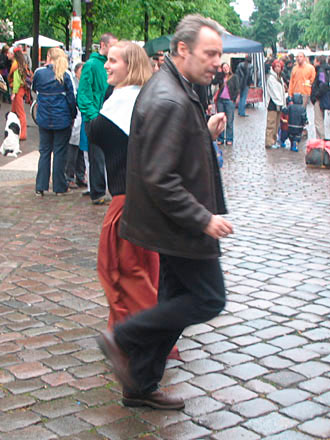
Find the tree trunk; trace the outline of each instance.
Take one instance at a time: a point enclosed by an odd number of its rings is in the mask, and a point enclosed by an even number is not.
[[[163,14],[161,17],[161,35],[165,35],[165,17]]]
[[[86,61],[88,60],[92,51],[92,38],[93,32],[92,11],[92,2],[88,2],[87,4],[86,2]]]
[[[149,16],[147,10],[145,10],[144,19],[144,41],[147,42],[149,38],[148,39],[149,23]]]
[[[66,50],[69,51],[70,47],[70,35],[69,20],[66,21],[65,34],[65,42]]]
[[[32,59],[32,67],[33,71],[37,68],[39,67],[39,44],[38,40],[39,34],[40,12],[40,0],[33,0],[33,38]]]

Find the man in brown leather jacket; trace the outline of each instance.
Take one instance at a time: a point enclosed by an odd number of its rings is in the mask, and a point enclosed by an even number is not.
[[[192,83],[209,85],[219,65],[222,51],[221,32],[216,22],[198,15],[189,15],[180,22],[171,43],[171,58],[167,58],[161,68],[143,88],[137,99],[133,113],[128,150],[128,164],[126,202],[121,224],[121,236],[137,245],[160,253],[160,272],[159,305],[132,317],[115,327],[114,332],[104,332],[99,340],[99,344],[111,361],[115,372],[123,385],[123,403],[127,406],[149,406],[160,409],[179,409],[184,407],[184,402],[179,396],[172,396],[157,388],[163,375],[167,357],[176,341],[187,326],[207,321],[220,313],[225,305],[225,289],[219,261],[220,252],[218,240],[233,232],[231,224],[221,216],[226,211],[218,165],[212,142],[223,129],[226,121],[223,113],[216,114],[206,123],[203,109],[196,94],[192,88]]]

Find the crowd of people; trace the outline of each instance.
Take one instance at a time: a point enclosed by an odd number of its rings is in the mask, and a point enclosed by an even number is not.
[[[227,212],[214,143],[234,146],[234,115],[237,102],[239,117],[247,117],[246,106],[249,88],[253,82],[253,66],[249,55],[233,71],[229,63],[221,62],[222,49],[221,30],[216,22],[198,15],[189,15],[179,22],[171,43],[171,57],[159,52],[150,60],[142,48],[131,41],[119,41],[111,32],[102,35],[98,52],[93,53],[87,62],[77,64],[73,72],[69,72],[67,55],[60,47],[48,50],[46,65],[35,70],[32,86],[37,95],[37,119],[40,143],[35,193],[42,198],[49,189],[51,158],[53,153],[52,188],[55,195],[63,195],[78,187],[87,187],[83,194],[90,196],[93,205],[104,205],[111,194],[112,200],[105,216],[100,237],[97,270],[110,307],[107,331],[103,332],[98,341],[101,348],[109,358],[123,387],[123,403],[128,406],[149,406],[160,409],[180,409],[184,407],[183,399],[160,390],[159,385],[168,357],[180,358],[175,342],[187,326],[207,321],[222,312],[226,300],[223,276],[219,261],[219,240],[233,233],[233,226],[223,216]],[[265,147],[270,148],[290,138],[292,151],[297,151],[303,128],[307,124],[306,107],[310,98],[314,106],[317,137],[324,138],[324,114],[327,104],[329,66],[323,56],[317,57],[313,67],[300,52],[295,66],[292,59],[267,61],[267,117]],[[22,49],[18,47],[3,50],[0,66],[11,90],[12,111],[18,114],[22,125],[21,139],[26,139],[26,120],[24,110],[25,82],[31,71]]]
[[[267,85],[267,119],[265,141],[265,148],[271,148],[286,147],[285,141],[289,137],[291,151],[297,152],[299,143],[303,135],[307,134],[306,127],[308,120],[306,110],[308,103],[312,102],[314,109],[314,118],[316,137],[320,139],[325,139],[325,111],[330,109],[329,83],[330,79],[330,67],[325,56],[321,55],[315,57],[314,65],[310,63],[302,51],[297,54],[295,65],[293,56],[284,57],[277,59],[268,59],[266,63]]]

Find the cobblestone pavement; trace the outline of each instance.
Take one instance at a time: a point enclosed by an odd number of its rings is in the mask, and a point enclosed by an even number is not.
[[[162,384],[185,397],[187,405],[183,411],[158,411],[145,408],[129,409],[122,406],[120,390],[110,366],[96,346],[95,337],[106,326],[107,304],[95,270],[99,231],[106,208],[93,206],[78,191],[64,197],[47,196],[35,199],[33,182],[24,179],[24,169],[15,180],[1,169],[9,158],[0,158],[0,277],[0,440],[98,440],[102,439],[187,440],[199,439],[226,440],[297,440],[330,439],[330,184],[330,170],[305,169],[303,148],[297,155],[287,150],[264,151],[263,144],[265,117],[263,107],[249,110],[250,118],[236,118],[236,137],[234,147],[224,147],[223,179],[228,197],[229,217],[235,225],[235,236],[222,242],[222,261],[228,292],[226,311],[208,323],[188,328],[178,343],[183,361],[170,361]],[[36,129],[29,127],[30,139],[24,147],[32,152]]]

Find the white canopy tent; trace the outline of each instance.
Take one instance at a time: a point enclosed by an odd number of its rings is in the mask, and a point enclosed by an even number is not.
[[[39,47],[52,47],[65,46],[62,42],[55,40],[49,38],[41,35],[40,34],[38,39],[39,45]],[[24,39],[19,40],[14,43],[14,46],[23,45],[33,46],[33,37],[29,37]]]

